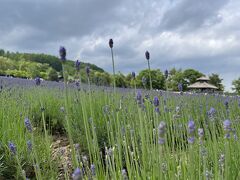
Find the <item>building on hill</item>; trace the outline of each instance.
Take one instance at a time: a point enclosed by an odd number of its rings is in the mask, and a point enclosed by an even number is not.
[[[217,87],[209,83],[210,79],[208,77],[204,76],[199,78],[198,78],[196,83],[193,84],[188,86],[188,90],[189,89],[196,92],[213,92],[218,89]]]

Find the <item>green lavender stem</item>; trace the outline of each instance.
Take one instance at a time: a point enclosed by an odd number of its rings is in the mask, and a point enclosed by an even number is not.
[[[113,70],[113,74],[114,88],[114,95],[116,92],[116,86],[115,73],[115,67],[114,60],[113,49],[111,48],[112,64]]]
[[[150,82],[150,90],[152,90],[152,85],[151,72],[149,59],[148,61],[147,59],[148,65],[149,76]]]

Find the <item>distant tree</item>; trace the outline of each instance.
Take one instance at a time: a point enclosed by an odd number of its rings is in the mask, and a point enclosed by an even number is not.
[[[186,81],[184,75],[183,71],[181,69],[177,70],[174,68],[170,70],[169,77],[166,83],[167,86],[169,90],[178,91],[178,84],[181,83],[183,87],[183,91],[187,90],[187,85],[188,87],[189,82]]]
[[[127,83],[125,79],[125,76],[120,72],[117,73],[119,74],[115,74],[116,87],[122,87],[126,88],[127,87]]]
[[[176,68],[172,68],[169,72],[170,75],[175,75],[176,71],[177,72]]]
[[[4,56],[5,52],[3,49],[0,49],[0,56]]]
[[[48,80],[54,81],[58,81],[58,74],[56,70],[51,68],[50,68],[48,72]]]
[[[11,70],[17,69],[15,68],[17,67],[16,63],[14,63],[11,59],[4,57],[0,57],[0,70],[1,74],[4,74],[5,71],[10,69]]]
[[[105,86],[109,86],[111,82],[111,78],[109,74],[108,73],[95,71],[91,81],[93,81],[91,82],[97,85]]]
[[[133,80],[132,82],[132,77],[131,73],[129,73],[125,76],[125,80],[126,82],[128,87],[133,87],[134,85]]]
[[[153,89],[165,89],[165,79],[163,73],[159,70],[161,69],[153,70],[153,68],[150,72],[151,73],[152,85]],[[136,82],[138,87],[143,87],[142,80],[143,77],[145,77],[147,81],[146,84],[146,88],[148,88],[149,90],[150,86],[149,74],[149,70],[147,69],[140,71],[139,75],[136,78],[137,82]]]
[[[209,82],[214,85],[219,89],[217,90],[223,91],[224,89],[224,85],[223,87],[222,80],[224,80],[220,78],[218,74],[212,73],[209,77],[210,81]]]
[[[30,74],[31,78],[39,77],[40,76],[40,72],[38,68],[37,63],[29,63],[27,67],[27,72]]]
[[[204,75],[200,72],[196,70],[192,69],[187,69],[185,70],[184,70],[183,74],[183,78],[184,78],[188,86],[189,85],[195,83],[197,79],[198,78]]]
[[[240,95],[240,76],[239,78],[233,81],[232,84],[234,87],[232,88],[235,92],[236,93]]]

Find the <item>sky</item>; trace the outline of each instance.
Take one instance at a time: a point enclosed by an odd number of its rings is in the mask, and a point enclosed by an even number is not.
[[[61,45],[66,47],[67,51],[67,58],[74,60],[79,60],[95,64],[108,72],[112,72],[111,56],[108,44],[109,39],[112,38],[114,42],[114,51],[116,71],[120,71],[125,74],[133,71],[137,72],[148,67],[144,54],[147,49],[150,53],[151,68],[164,70],[174,68],[181,69],[194,68],[207,75],[214,73],[218,73],[223,80],[226,90],[231,90],[231,81],[240,77],[240,0],[0,0],[0,48],[11,51],[52,54],[58,56],[58,50]]]

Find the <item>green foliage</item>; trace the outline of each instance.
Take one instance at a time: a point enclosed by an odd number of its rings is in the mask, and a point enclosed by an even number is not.
[[[192,69],[186,69],[185,71],[184,69],[183,76],[184,80],[187,82],[187,86],[188,85],[192,84],[196,82],[197,78],[199,78],[204,75],[200,72],[196,70]]]
[[[181,69],[177,70],[174,68],[170,70],[169,76],[167,80],[167,85],[168,89],[175,91],[178,91],[178,84],[181,83],[182,83],[183,87],[183,91],[185,91],[187,88],[188,83],[185,78],[185,76]]]
[[[127,83],[125,77],[122,73],[119,72],[119,73],[115,75],[116,87],[121,87],[126,88],[127,87]]]
[[[10,51],[5,52],[4,50],[0,49],[0,75],[8,75],[16,77],[29,78],[42,77],[40,78],[57,81],[58,79],[58,74],[62,75],[61,74],[62,68],[61,61],[57,57],[50,55],[43,54],[25,53],[20,53],[8,52]],[[85,73],[86,66],[89,66],[92,71],[97,72],[104,73],[102,74],[96,74],[101,76],[100,84],[105,85],[110,85],[110,79],[103,69],[100,68],[93,64],[81,62],[81,73]],[[68,72],[69,78],[74,77],[76,72],[75,67],[75,61],[67,61],[65,67]],[[84,77],[83,82],[86,82],[86,76],[82,76]]]
[[[109,86],[109,85],[111,82],[111,78],[110,74],[109,74],[105,72],[99,72],[97,71],[93,73],[91,77],[93,83],[97,85],[104,86]]]
[[[236,93],[240,95],[240,76],[239,78],[233,81],[232,84],[234,87],[232,88],[235,92]]]
[[[214,73],[209,76],[210,82],[211,84],[216,86],[217,87],[219,91],[223,91],[224,89],[224,85],[223,87],[222,80],[224,79],[220,79],[219,75]]]
[[[3,49],[0,49],[0,56],[4,56],[5,52]]]
[[[50,68],[48,72],[48,80],[53,81],[58,81],[58,74],[56,70],[51,68]]]
[[[9,58],[3,57],[0,56],[0,75],[4,75],[7,73],[4,73],[8,70],[12,70],[16,69],[16,62],[15,64],[13,60],[12,62]]]
[[[164,89],[165,87],[165,79],[163,73],[159,70],[161,69],[156,69],[158,70],[151,70],[150,72],[152,81],[152,85],[153,89]],[[142,80],[142,79],[144,76],[147,80],[146,84],[146,88],[150,88],[149,71],[150,70],[146,69],[141,71],[140,71],[139,75],[136,78],[137,82],[136,83],[138,87],[143,87]]]

